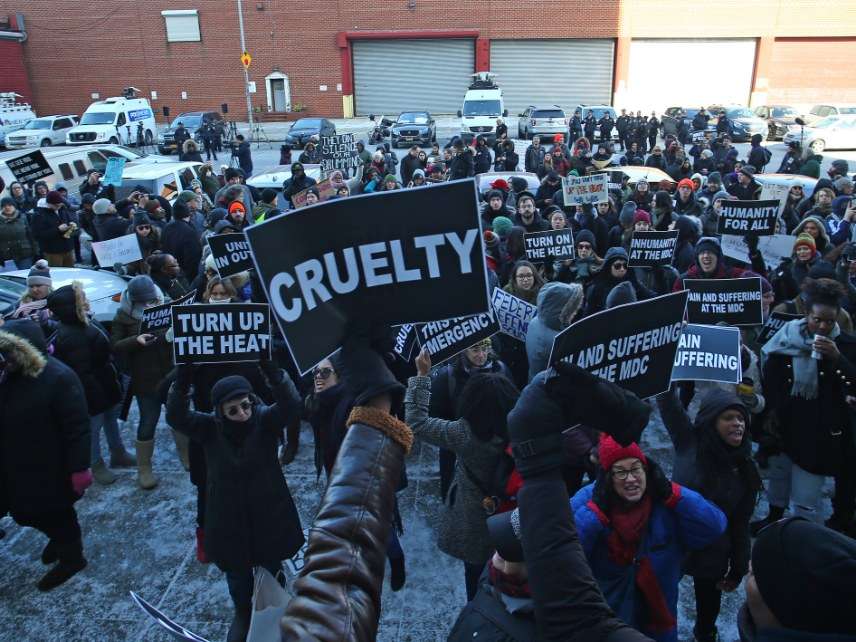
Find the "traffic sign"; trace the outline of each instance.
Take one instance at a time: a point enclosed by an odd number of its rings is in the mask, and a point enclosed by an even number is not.
[[[246,51],[244,51],[241,56],[240,59],[245,69],[248,69],[252,61],[252,56]]]

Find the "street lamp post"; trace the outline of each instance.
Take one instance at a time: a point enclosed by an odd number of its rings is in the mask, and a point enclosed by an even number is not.
[[[254,124],[253,120],[251,100],[249,89],[249,78],[248,69],[245,65],[244,70],[244,91],[245,95],[248,119],[251,134],[249,139],[252,139],[252,133]],[[241,49],[242,53],[247,51],[245,38],[242,8],[242,0],[237,0],[237,7]]]

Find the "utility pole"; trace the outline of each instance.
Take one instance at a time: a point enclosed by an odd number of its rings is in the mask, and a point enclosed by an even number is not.
[[[252,140],[253,122],[252,108],[251,99],[249,91],[249,76],[247,67],[244,67],[244,76],[245,80],[244,87],[248,119],[250,130],[250,140]],[[247,51],[245,38],[242,8],[242,0],[237,0],[237,7],[240,36],[240,41],[242,54]]]

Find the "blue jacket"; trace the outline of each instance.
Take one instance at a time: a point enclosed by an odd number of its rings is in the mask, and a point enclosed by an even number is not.
[[[652,509],[647,535],[642,546],[650,560],[669,609],[677,619],[678,584],[683,574],[681,566],[683,559],[689,551],[701,549],[712,543],[725,531],[727,524],[725,516],[720,509],[696,492],[673,483],[673,496],[666,503],[655,503]],[[577,492],[571,500],[571,507],[582,547],[590,564],[592,572],[611,608],[619,613],[627,610],[626,594],[608,590],[618,578],[627,572],[627,567],[617,565],[608,557],[607,538],[611,530],[608,518],[591,500],[595,484],[590,484]],[[665,633],[653,633],[637,622],[627,622],[659,642],[677,642],[677,628]]]

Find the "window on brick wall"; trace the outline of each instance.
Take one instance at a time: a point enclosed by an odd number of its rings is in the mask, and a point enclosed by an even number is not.
[[[167,39],[168,42],[196,42],[201,40],[198,15],[198,10],[165,10],[160,13],[164,18],[165,22]]]

